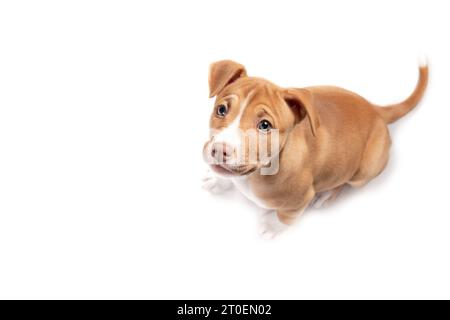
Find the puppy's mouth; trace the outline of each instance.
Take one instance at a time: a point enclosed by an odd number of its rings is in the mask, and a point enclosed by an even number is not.
[[[224,163],[225,164],[210,164],[211,168],[216,172],[223,175],[232,176],[244,176],[249,174],[255,171],[257,168],[256,166],[240,165],[232,165]]]
[[[258,169],[258,164],[254,163],[239,162],[239,160],[233,160],[229,162],[225,161],[222,159],[217,159],[211,155],[211,151],[210,146],[211,140],[205,143],[203,150],[203,157],[205,161],[211,168],[215,172],[221,175],[230,177],[237,176],[244,176],[252,173]]]

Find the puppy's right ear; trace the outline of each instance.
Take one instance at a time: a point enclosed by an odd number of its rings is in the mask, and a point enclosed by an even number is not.
[[[236,62],[229,60],[223,60],[211,64],[209,72],[209,80],[210,98],[215,96],[219,94],[225,87],[235,81],[241,77],[245,77],[247,74],[244,66]]]

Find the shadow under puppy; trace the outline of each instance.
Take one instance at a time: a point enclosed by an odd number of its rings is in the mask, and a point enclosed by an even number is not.
[[[265,237],[273,237],[298,218],[312,202],[321,205],[334,199],[344,186],[361,187],[381,173],[388,162],[391,139],[387,125],[401,118],[415,107],[425,92],[428,79],[428,67],[421,64],[418,84],[411,96],[401,103],[383,107],[372,104],[357,94],[337,87],[321,86],[302,88],[282,88],[262,78],[249,77],[244,66],[233,61],[224,60],[213,63],[210,68],[209,79],[210,97],[216,97],[215,104],[210,120],[210,136],[203,149],[204,158],[211,168],[210,173],[204,180],[204,187],[215,193],[228,189],[233,185],[248,198],[262,208],[270,210],[264,217],[261,232]]]

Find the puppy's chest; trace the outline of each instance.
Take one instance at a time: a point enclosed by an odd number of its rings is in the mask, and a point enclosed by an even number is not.
[[[264,209],[270,209],[264,201],[264,200],[259,197],[255,195],[251,189],[250,184],[247,177],[237,177],[239,178],[234,178],[232,179],[233,183],[238,190],[248,199],[254,203],[258,206]]]

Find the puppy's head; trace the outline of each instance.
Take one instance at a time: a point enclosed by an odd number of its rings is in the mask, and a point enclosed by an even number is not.
[[[287,89],[281,88],[261,78],[248,77],[244,65],[228,60],[212,63],[209,74],[209,81],[210,97],[216,97],[214,106],[210,121],[210,136],[204,147],[203,153],[205,160],[213,170],[222,175],[231,177],[247,175],[261,168],[272,168],[268,174],[275,174],[278,169],[272,167],[274,161],[278,165],[278,156],[284,145],[291,129],[298,123],[307,119],[311,132],[314,136],[319,123],[317,115],[312,107],[310,93],[304,89]]]

